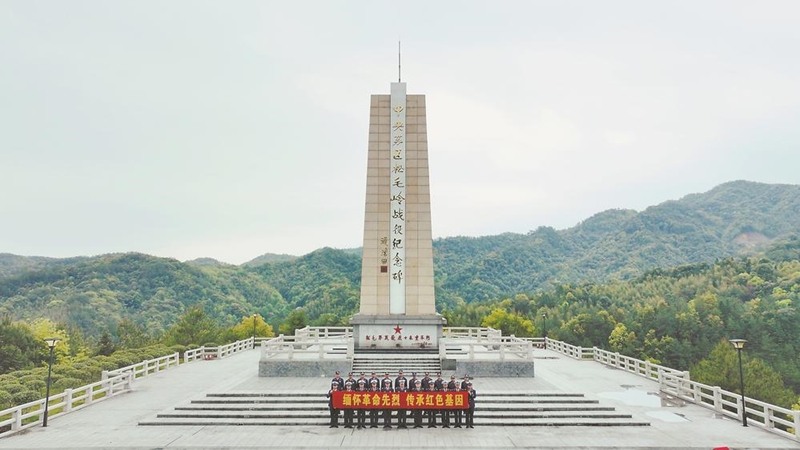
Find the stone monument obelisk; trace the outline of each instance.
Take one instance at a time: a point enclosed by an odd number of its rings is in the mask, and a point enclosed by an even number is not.
[[[403,349],[438,348],[444,319],[436,313],[434,287],[426,108],[425,95],[406,95],[406,82],[391,83],[390,95],[372,95],[370,105],[367,182],[362,265],[360,312],[350,319],[354,329],[354,344],[356,349],[381,348]]]

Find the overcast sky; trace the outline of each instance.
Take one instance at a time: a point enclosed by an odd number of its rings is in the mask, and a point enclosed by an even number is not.
[[[426,94],[434,237],[527,232],[543,225],[563,229],[610,207],[640,209],[737,179],[800,185],[800,2],[796,1],[410,1],[0,1],[0,252],[59,257],[133,251],[186,260],[204,256],[239,264],[267,252],[301,255],[321,247],[353,248],[362,245],[370,93],[389,93],[389,83],[397,79],[397,39],[403,39],[403,78],[411,94]]]

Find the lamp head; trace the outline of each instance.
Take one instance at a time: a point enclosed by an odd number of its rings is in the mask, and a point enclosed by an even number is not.
[[[730,339],[729,342],[738,350],[739,350],[743,349],[745,344],[748,340],[740,339]]]
[[[542,313],[542,317],[546,319],[547,318],[547,314],[546,313]]]
[[[48,347],[48,348],[53,349],[56,345],[61,339],[59,338],[45,338],[44,340]]]

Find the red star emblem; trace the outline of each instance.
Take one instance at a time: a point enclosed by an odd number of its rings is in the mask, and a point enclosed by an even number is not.
[[[398,325],[394,328],[395,334],[401,334],[402,328]]]

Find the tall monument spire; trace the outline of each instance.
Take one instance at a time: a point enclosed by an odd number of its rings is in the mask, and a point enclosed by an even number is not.
[[[402,82],[401,81],[401,41],[398,41],[398,83]]]
[[[441,335],[443,318],[436,313],[434,283],[425,95],[407,95],[406,83],[399,81],[390,85],[390,94],[371,95],[368,153],[368,165],[362,262],[360,313],[352,318],[356,348],[386,347],[408,349],[438,346],[438,339]],[[398,42],[398,80],[401,74],[400,42]]]

